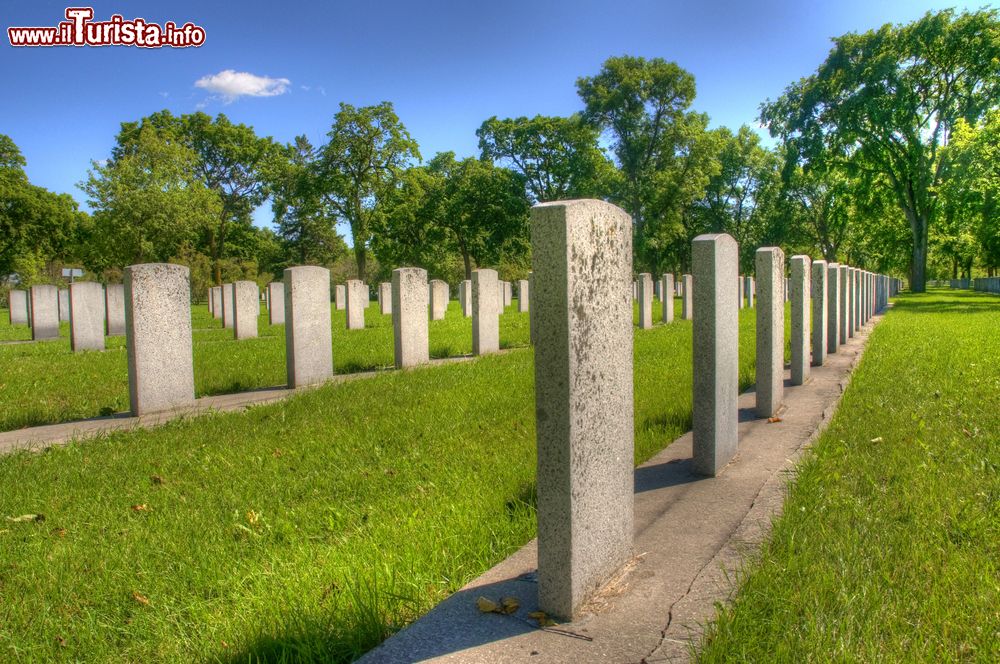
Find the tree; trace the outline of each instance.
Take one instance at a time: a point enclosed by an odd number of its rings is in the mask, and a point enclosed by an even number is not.
[[[581,198],[598,198],[606,192],[608,179],[613,176],[613,165],[598,146],[599,131],[576,115],[566,118],[537,115],[533,118],[499,119],[494,116],[484,122],[477,131],[482,159],[507,165],[524,178],[529,196],[535,202],[541,202]]]
[[[779,222],[781,216],[774,214],[780,187],[780,161],[774,153],[761,147],[759,136],[744,124],[735,135],[727,127],[716,130],[721,144],[719,154],[719,172],[711,177],[705,191],[705,207],[711,232],[727,232],[739,242],[742,268],[752,270],[755,249],[771,235],[778,241],[784,234],[774,232],[773,225]]]
[[[390,102],[383,102],[377,105],[357,108],[342,102],[328,135],[330,141],[320,149],[317,172],[323,197],[332,214],[350,224],[359,280],[365,280],[368,246],[372,238],[372,228],[382,215],[383,200],[398,183],[400,173],[412,159],[420,160],[418,147],[396,115]]]
[[[688,111],[695,95],[694,77],[676,64],[657,58],[647,60],[639,56],[610,57],[596,76],[580,78],[577,82],[578,93],[585,104],[584,119],[608,135],[619,171],[618,176],[611,184],[611,197],[632,215],[635,226],[635,248],[638,260],[653,270],[683,235],[683,212],[695,201],[702,197],[708,178],[718,169],[710,136],[706,136],[707,116]]]
[[[403,176],[402,183],[390,200],[384,222],[375,242],[380,259],[387,263],[420,265],[432,271],[447,263],[448,256],[458,254],[461,258],[465,278],[470,279],[474,266],[523,261],[528,254],[528,203],[523,176],[487,161],[471,158],[458,161],[452,151],[437,154],[426,166],[410,168]]]
[[[222,283],[222,261],[229,256],[227,244],[231,235],[241,232],[245,235],[252,227],[251,213],[269,197],[269,184],[274,178],[272,172],[281,150],[270,137],[259,138],[252,128],[242,124],[234,124],[222,113],[214,119],[201,112],[175,117],[166,109],[136,122],[122,124],[112,156],[113,161],[136,149],[137,139],[144,127],[154,128],[166,142],[177,141],[197,154],[195,169],[202,184],[217,194],[221,203],[215,223],[204,227],[200,242],[212,259],[214,276],[217,285]]]
[[[99,271],[109,268],[122,268],[130,264],[167,260],[180,252],[182,246],[194,243],[201,229],[214,224],[223,207],[218,195],[202,182],[198,173],[198,155],[190,148],[149,126],[138,129],[129,139],[129,149],[117,151],[113,158],[104,162],[93,162],[86,181],[80,184],[94,210],[93,223],[87,236],[85,261],[90,268]]]
[[[0,134],[0,279],[10,274],[17,274],[21,283],[27,285],[40,278],[43,266],[53,260],[65,257],[73,248],[78,228],[86,221],[88,215],[79,211],[76,202],[67,194],[57,194],[31,184],[23,169],[26,162],[18,147],[10,137]]]
[[[954,215],[963,221],[955,223],[959,228],[959,238],[953,230],[951,235],[956,241],[955,260],[963,256],[967,261],[972,250],[968,240],[974,239],[980,260],[991,277],[1000,265],[1000,109],[992,109],[979,123],[973,124],[963,121],[957,123],[946,157],[949,164],[950,176],[941,187],[941,195],[946,208],[954,211]]]
[[[324,203],[316,166],[316,156],[313,147],[305,136],[297,136],[292,144],[284,147],[285,158],[275,170],[275,180],[272,187],[272,208],[278,236],[285,255],[282,268],[293,264],[329,266],[339,260],[348,251],[342,237],[336,232],[336,219]]]
[[[817,72],[788,87],[780,99],[763,104],[760,118],[806,162],[829,158],[839,162],[854,162],[854,167],[884,176],[911,229],[911,289],[919,293],[925,289],[929,231],[938,213],[937,191],[947,175],[941,153],[959,119],[973,123],[1000,100],[1000,27],[995,10],[956,14],[952,9],[928,14],[908,25],[886,25],[863,34],[850,33],[835,39],[833,50]]]

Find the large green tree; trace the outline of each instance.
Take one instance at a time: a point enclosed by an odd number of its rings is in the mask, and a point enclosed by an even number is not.
[[[66,257],[73,250],[79,226],[86,222],[86,215],[78,210],[76,202],[67,194],[57,194],[31,184],[24,170],[26,161],[14,141],[8,136],[0,134],[0,281],[15,273],[21,283],[26,285],[41,278],[45,266],[48,262]]]
[[[360,108],[342,102],[328,134],[329,140],[320,150],[317,173],[324,201],[329,207],[332,214],[350,225],[359,280],[366,280],[368,250],[374,224],[378,223],[383,212],[384,200],[397,185],[402,170],[413,161],[420,159],[418,146],[396,114],[390,101]]]
[[[85,240],[85,261],[90,268],[97,271],[150,261],[166,261],[181,251],[182,246],[193,244],[202,229],[215,223],[221,213],[222,203],[217,193],[207,187],[198,174],[198,156],[193,149],[147,125],[130,136],[128,150],[118,150],[111,160],[93,163],[87,179],[80,186],[87,195],[94,211],[92,224]]]
[[[496,162],[506,166],[523,176],[529,196],[535,202],[541,202],[581,198],[597,198],[603,196],[614,173],[614,167],[598,145],[599,131],[593,126],[583,121],[579,115],[568,117],[537,116],[530,118],[526,117],[499,119],[495,116],[485,121],[477,131],[482,159]]]
[[[427,165],[408,169],[391,198],[375,243],[380,261],[389,264],[408,264],[422,266],[433,272],[448,263],[448,256],[458,254],[465,278],[470,279],[472,269],[481,265],[524,262],[528,254],[528,204],[523,176],[508,169],[496,166],[491,161],[472,158],[457,160],[452,152],[438,153]]]
[[[329,266],[341,259],[347,252],[347,247],[343,239],[336,231],[336,218],[325,203],[317,172],[316,153],[306,136],[297,136],[293,143],[284,147],[285,158],[275,170],[274,183],[272,189],[272,208],[277,229],[277,236],[284,251],[283,267],[295,264]]]
[[[947,151],[950,175],[941,190],[944,205],[955,217],[949,233],[949,240],[954,242],[954,257],[956,265],[962,258],[970,268],[972,254],[976,254],[989,275],[994,275],[1000,266],[1000,109],[993,109],[978,123],[972,124],[962,121],[958,123]]]
[[[204,227],[199,242],[211,259],[216,283],[222,284],[223,260],[231,256],[229,242],[252,233],[252,212],[270,196],[269,184],[275,179],[272,170],[280,164],[281,148],[269,137],[259,137],[251,126],[232,123],[223,113],[213,118],[203,113],[174,116],[166,109],[135,122],[122,124],[110,161],[116,161],[137,148],[139,135],[145,127],[153,128],[167,142],[179,142],[197,155],[195,170],[199,180],[217,194],[222,204],[214,223]]]
[[[683,215],[693,202],[701,198],[709,179],[719,168],[711,135],[707,131],[708,116],[688,111],[695,96],[694,77],[676,64],[659,58],[649,59],[631,56],[610,57],[597,75],[578,79],[577,90],[585,105],[584,118],[608,136],[618,169],[618,176],[611,186],[611,197],[632,215],[635,226],[635,249],[637,258],[646,268],[655,270],[676,244],[684,242]]]
[[[928,14],[908,25],[888,25],[862,34],[851,33],[835,39],[831,53],[815,73],[788,87],[780,98],[762,105],[761,119],[794,150],[804,163],[824,159],[855,162],[853,166],[884,177],[911,230],[910,287],[917,292],[925,289],[929,231],[939,213],[937,190],[947,176],[942,151],[959,119],[974,123],[1000,100],[1000,30],[995,9],[960,14],[947,10]]]

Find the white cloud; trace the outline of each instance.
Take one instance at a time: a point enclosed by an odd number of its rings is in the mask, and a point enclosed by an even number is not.
[[[239,72],[229,69],[213,75],[205,76],[194,83],[196,87],[208,90],[219,95],[228,103],[232,102],[242,96],[267,97],[280,95],[287,92],[291,81],[286,78],[272,78],[265,76],[259,76],[246,72]]]

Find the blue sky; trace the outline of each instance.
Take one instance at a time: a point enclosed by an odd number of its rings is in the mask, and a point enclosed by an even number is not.
[[[778,96],[787,84],[813,72],[829,51],[831,36],[914,19],[928,10],[964,4],[929,0],[743,1],[548,2],[544,0],[496,2],[327,2],[317,3],[248,1],[236,3],[117,1],[92,3],[96,20],[107,20],[113,13],[157,23],[190,21],[205,28],[207,41],[198,49],[95,48],[11,48],[6,37],[7,26],[56,26],[68,4],[37,0],[0,0],[2,15],[0,131],[13,137],[28,161],[27,171],[33,183],[86,200],[75,184],[84,179],[91,160],[107,157],[120,122],[135,120],[165,107],[178,114],[201,110],[254,126],[258,133],[285,142],[304,132],[316,146],[323,142],[340,100],[361,106],[389,99],[427,158],[445,149],[463,156],[478,154],[475,130],[489,116],[566,115],[581,109],[574,80],[597,72],[607,56],[627,54],[672,59],[695,75],[698,91],[695,108],[710,115],[713,126],[753,124],[760,101]],[[258,224],[268,224],[271,209],[267,205],[256,214]],[[234,95],[241,90],[269,96]],[[228,70],[253,76],[219,75]]]

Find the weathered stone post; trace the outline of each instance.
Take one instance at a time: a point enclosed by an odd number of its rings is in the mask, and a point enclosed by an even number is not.
[[[738,291],[739,309],[745,308],[745,297],[744,293],[745,283],[745,277],[741,275],[737,276],[738,287]]]
[[[697,289],[695,293],[693,332],[693,467],[698,474],[716,476],[736,453],[738,442],[738,323],[739,311],[735,300],[738,293],[731,287],[738,273],[738,244],[728,234],[707,234],[698,236],[692,242],[692,266]]]
[[[268,321],[269,325],[277,325],[285,323],[284,284],[281,282],[270,282],[267,288],[269,306],[268,309]]]
[[[518,313],[524,313],[529,311],[530,291],[529,283],[527,279],[518,280]]]
[[[384,315],[388,315],[393,313],[393,290],[391,282],[382,282],[379,286],[379,301],[380,313]]]
[[[232,297],[234,313],[234,337],[238,340],[258,337],[258,320],[260,312],[259,290],[257,284],[252,281],[241,280],[233,283],[231,287],[233,292]]]
[[[327,381],[333,374],[330,285],[329,269],[316,266],[296,266],[285,269],[283,274],[284,290],[286,361],[286,372],[288,388],[295,388]]]
[[[101,284],[94,282],[81,282],[71,284],[69,290],[69,296],[71,331],[71,347],[74,352],[85,350],[103,350],[105,346],[104,337],[105,319],[104,291]]]
[[[652,288],[652,279],[650,273],[641,273],[638,277],[638,281],[639,329],[650,329],[652,326],[652,301],[653,297]]]
[[[399,268],[392,271],[392,315],[394,334],[394,347],[395,365],[397,369],[420,365],[429,362],[428,305],[426,295],[428,287],[426,270],[419,268]]]
[[[754,277],[748,276],[745,279],[745,287],[744,285],[746,300],[747,308],[754,308],[755,290],[755,282]]]
[[[368,303],[368,292],[367,285],[360,280],[351,279],[346,282],[346,328],[349,330],[360,329],[364,329],[365,325],[364,313]]]
[[[123,284],[108,284],[105,288],[105,300],[106,332],[107,336],[120,336],[125,334],[125,301],[124,288]],[[218,316],[221,316],[221,303],[216,298]]]
[[[9,293],[9,316],[11,325],[28,325],[28,295],[26,291],[22,290],[11,290]]]
[[[846,344],[849,338],[848,330],[850,325],[849,318],[850,288],[849,276],[850,267],[846,265],[840,265],[838,271],[839,293],[839,300],[838,341],[840,345]]]
[[[840,328],[841,294],[840,263],[829,263],[827,267],[828,271],[827,285],[828,291],[828,309],[827,354],[833,354],[838,352],[840,343]]]
[[[334,305],[336,310],[346,310],[346,285],[336,285],[334,291],[335,298]]]
[[[694,295],[693,278],[692,274],[684,274],[682,277],[682,320],[692,320],[694,314],[693,301]]]
[[[126,336],[131,414],[136,416],[188,406],[194,404],[194,383],[190,302],[189,269],[183,266],[168,264],[140,264],[126,267],[124,274]]]
[[[779,247],[760,247],[755,253],[755,270],[761,289],[758,293],[756,316],[756,411],[758,416],[767,418],[776,414],[783,402],[784,334],[784,255]]]
[[[224,283],[222,287],[223,317],[223,327],[226,329],[232,329],[234,326],[234,317],[233,284],[229,283]]]
[[[812,297],[812,366],[824,366],[828,345],[827,341],[829,308],[828,301],[828,268],[826,260],[817,260],[812,263],[811,293]]]
[[[212,287],[209,287],[207,293],[208,304],[208,308],[210,315],[214,316],[215,305],[214,290]]]
[[[445,318],[449,299],[449,287],[446,281],[434,279],[430,283],[430,298],[431,320],[441,320]]]
[[[863,301],[862,296],[863,276],[863,272],[860,268],[856,268],[854,275],[854,290],[855,294],[854,305],[854,315],[853,319],[854,325],[854,332],[859,331],[862,325],[862,311]]]
[[[213,302],[214,302],[212,314],[213,319],[223,319],[223,308],[222,287],[216,286],[211,288],[213,295]]]
[[[512,304],[512,284],[508,281],[503,281],[504,289],[504,307],[506,308]]]
[[[535,328],[533,308],[529,306],[529,343],[534,344],[535,340]],[[529,293],[533,292],[534,281],[533,272],[529,270],[528,275]]]
[[[858,326],[857,322],[858,316],[858,268],[851,267],[848,272],[849,292],[850,290],[849,306],[850,310],[848,316],[849,325],[848,330],[848,334],[849,338],[853,338]]]
[[[479,269],[472,271],[473,355],[481,355],[499,351],[499,317],[503,295],[496,271],[488,269]]]
[[[60,322],[70,322],[70,317],[69,294],[69,289],[58,289],[58,317]]]
[[[54,286],[48,285],[35,285],[30,288],[30,316],[33,340],[59,338],[58,289]]]
[[[667,323],[672,323],[674,319],[674,275],[671,273],[662,274],[660,291],[662,295],[662,300],[661,304],[662,310],[662,322]]]
[[[460,285],[460,299],[462,311],[464,317],[472,317],[472,280],[463,280]]]
[[[786,280],[791,305],[791,385],[803,385],[810,375],[810,292],[811,257],[804,255],[796,255],[791,258],[791,278]]]
[[[563,619],[573,618],[584,602],[632,557],[633,525],[633,385],[631,277],[633,224],[625,211],[602,201],[580,200],[536,205],[532,208],[531,227],[533,261],[535,322],[538,328],[535,355],[535,394],[537,433],[538,596],[540,610]]]

